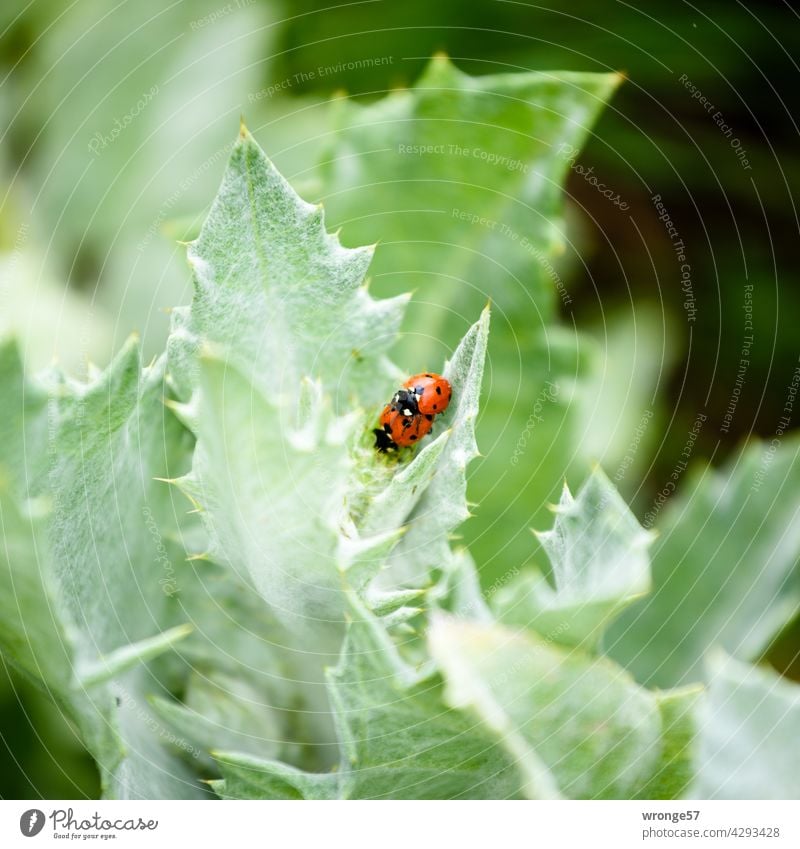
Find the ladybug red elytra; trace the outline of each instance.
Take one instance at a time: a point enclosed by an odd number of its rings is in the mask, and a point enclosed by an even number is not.
[[[402,386],[416,394],[417,405],[419,412],[425,415],[437,415],[443,413],[447,408],[451,398],[452,392],[450,383],[442,376],[434,373],[425,373],[412,376]]]
[[[450,402],[452,391],[449,382],[439,375],[427,373],[413,376],[406,381],[385,407],[381,415],[379,423],[380,427],[373,430],[376,438],[375,447],[383,453],[394,451],[401,447],[414,445],[432,430],[435,415],[444,411]]]

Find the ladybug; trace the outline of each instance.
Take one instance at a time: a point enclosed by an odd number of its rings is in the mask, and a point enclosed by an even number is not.
[[[443,413],[447,408],[451,399],[452,391],[450,383],[443,376],[433,373],[425,373],[412,376],[403,384],[403,388],[408,390],[415,395],[417,408],[422,415],[437,415]]]
[[[390,403],[385,406],[379,421],[380,427],[373,430],[376,438],[375,447],[384,453],[397,450],[397,448],[413,445],[430,432],[433,426],[434,414],[422,414],[418,408],[417,397],[415,393],[406,389],[400,389],[393,397]]]

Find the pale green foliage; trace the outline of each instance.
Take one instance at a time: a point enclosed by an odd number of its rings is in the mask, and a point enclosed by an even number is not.
[[[633,795],[655,770],[660,748],[661,722],[654,697],[636,685],[625,672],[604,660],[591,659],[577,652],[563,652],[530,635],[518,634],[496,626],[476,625],[443,617],[436,620],[430,632],[431,652],[444,672],[449,703],[455,707],[471,707],[509,750],[524,777],[523,789],[528,798],[551,798],[563,795],[574,798],[624,798]]]
[[[186,627],[169,627],[179,621],[174,601],[164,592],[166,569],[175,569],[157,527],[145,517],[169,515],[167,492],[154,478],[165,473],[165,449],[179,459],[184,451],[181,428],[161,404],[163,364],[141,370],[136,342],[131,340],[106,372],[87,384],[77,384],[54,372],[33,383],[26,380],[14,345],[0,348],[0,392],[11,414],[4,418],[0,444],[3,548],[0,556],[3,615],[2,650],[21,670],[43,684],[79,728],[100,769],[104,792],[110,796],[196,796],[204,794],[191,772],[162,745],[166,735],[151,714],[145,696],[153,690],[153,672],[148,662],[188,634]]]
[[[748,799],[800,799],[800,776],[798,772],[798,735],[800,731],[800,686],[779,677],[769,670],[747,666],[719,652],[712,655],[708,663],[709,694],[708,703],[701,717],[703,732],[699,758],[699,772],[692,792],[699,798]]]
[[[551,562],[553,586],[533,570],[522,574],[499,593],[495,606],[501,619],[509,623],[533,628],[548,639],[574,645],[595,644],[610,620],[632,601],[649,589],[650,577],[647,550],[652,536],[644,531],[604,474],[597,468],[574,499],[565,485],[559,505],[554,508],[556,516],[553,530],[536,534]]]
[[[479,322],[470,329],[442,371],[453,387],[453,399],[447,411],[437,419],[437,426],[448,428],[447,439],[442,441],[441,451],[436,460],[436,472],[404,518],[408,523],[408,533],[404,536],[390,565],[388,579],[394,582],[426,582],[430,569],[448,570],[451,556],[448,537],[469,515],[466,498],[466,466],[479,453],[475,440],[475,421],[477,416],[489,330],[489,307],[484,310]],[[415,462],[427,465],[428,458],[421,455]],[[399,493],[390,491],[389,499],[398,499]]]
[[[608,653],[634,671],[639,680],[662,687],[703,680],[703,658],[710,645],[718,645],[743,660],[757,660],[778,632],[800,612],[800,442],[796,438],[786,438],[777,448],[754,443],[717,472],[711,468],[696,469],[679,497],[671,501],[659,526],[660,535],[653,548],[653,595],[638,602],[622,615],[605,637]]]
[[[268,3],[244,3],[227,8],[216,0],[194,0],[190,7],[145,0],[118,8],[79,3],[65,6],[56,0],[18,10],[24,30],[37,33],[36,48],[27,52],[17,69],[20,88],[17,120],[30,127],[46,125],[29,154],[32,184],[41,188],[38,202],[23,197],[22,219],[34,218],[61,253],[56,267],[68,270],[79,247],[78,264],[98,258],[102,284],[96,290],[113,317],[123,308],[132,327],[142,328],[149,353],[161,349],[168,325],[163,310],[186,300],[189,290],[183,253],[162,231],[170,219],[204,210],[231,148],[232,129],[241,111],[243,93],[258,91],[271,49],[275,17]],[[198,86],[199,68],[207,84]],[[213,26],[204,25],[212,14]]]
[[[329,673],[329,688],[342,748],[342,761],[336,774],[320,775],[286,771],[285,765],[236,757],[231,754],[218,755],[225,782],[222,794],[248,798],[254,792],[274,797],[341,798],[505,798],[518,795],[519,783],[511,762],[481,726],[467,716],[448,709],[442,698],[442,684],[438,675],[419,672],[403,660],[382,625],[354,600],[351,624],[338,666]]]
[[[520,310],[544,322],[552,318],[558,294],[543,265],[543,259],[553,259],[566,248],[560,188],[569,163],[560,146],[580,145],[600,110],[622,78],[616,74],[556,73],[497,74],[473,77],[458,70],[445,55],[436,56],[413,87],[366,106],[347,100],[339,101],[332,142],[320,168],[321,194],[332,221],[343,226],[343,233],[353,245],[391,237],[374,267],[377,274],[434,276],[425,283],[426,294],[445,289],[434,302],[453,306],[458,314],[476,308],[481,289],[463,286],[462,278],[477,281],[491,274],[494,291],[505,309]],[[416,327],[430,330],[445,321],[445,310],[437,309],[417,317]]]
[[[261,391],[277,400],[283,395],[294,396],[304,376],[320,380],[324,390],[348,403],[354,398],[375,403],[376,364],[398,331],[405,297],[375,302],[367,293],[363,282],[373,253],[370,248],[346,249],[325,228],[323,209],[301,201],[243,128],[243,135],[235,146],[216,199],[198,238],[187,250],[195,286],[190,316],[184,321],[180,312],[170,347],[213,342],[225,345],[225,355],[241,367],[247,366]],[[171,367],[180,392],[185,391],[185,377],[173,358]]]
[[[445,355],[414,365],[443,372],[453,384],[453,401],[423,445],[392,460],[375,454],[369,432],[400,373],[383,355],[400,330],[406,296],[376,301],[365,289],[373,248],[346,248],[327,230],[323,210],[300,199],[245,130],[241,133],[206,223],[188,251],[194,286],[192,305],[174,310],[167,356],[142,369],[137,342],[128,342],[109,369],[81,384],[54,370],[27,380],[14,344],[0,347],[0,520],[0,649],[20,670],[47,688],[78,728],[101,769],[106,796],[201,796],[204,778],[220,796],[232,798],[678,798],[692,782],[709,795],[735,791],[718,776],[738,754],[723,729],[746,724],[748,757],[757,762],[797,751],[783,723],[763,747],[757,730],[731,714],[730,700],[692,689],[651,692],[597,648],[610,645],[608,623],[650,586],[649,538],[599,469],[573,497],[565,488],[552,529],[539,536],[551,563],[550,578],[525,571],[488,605],[470,552],[452,542],[468,517],[467,466],[478,455],[475,434],[490,336],[488,306]],[[530,167],[499,175],[477,156],[471,166],[487,190],[478,196],[552,253],[561,242],[558,191],[566,164],[553,151],[559,138],[580,140],[617,78],[588,75],[525,75],[470,79],[438,58],[419,87],[361,111],[337,143],[351,143],[354,171],[363,170],[367,151],[390,126],[436,142],[447,119],[471,134],[462,141],[523,159]],[[781,600],[746,621],[755,634],[744,655],[755,655],[794,611],[788,580],[797,545],[775,546],[769,484],[747,503],[758,521],[753,569],[767,568],[765,592]],[[386,231],[397,238],[436,242],[431,256],[446,274],[456,219],[437,229],[409,218],[405,201]],[[552,354],[564,333],[551,326],[553,291],[537,277],[523,301],[536,304]],[[417,159],[426,181],[438,181],[445,206],[463,202],[450,165]],[[791,693],[754,672],[747,687],[793,706]],[[386,184],[374,192],[384,200],[395,177],[414,178],[380,157],[371,165]],[[329,163],[329,186],[347,187],[344,156]],[[713,631],[695,633],[688,668],[707,650]],[[504,243],[486,233],[481,262],[505,253]],[[498,529],[491,541],[509,571],[516,569]],[[719,543],[713,529],[693,531],[704,550]],[[527,263],[523,247],[507,256],[512,271]],[[501,481],[499,491],[511,503],[524,491]],[[740,516],[730,499],[724,504],[727,527]],[[540,131],[547,137],[528,150],[529,135]],[[792,520],[794,505],[786,501],[780,521]]]
[[[483,446],[492,446],[493,462],[474,464],[474,490],[484,493],[482,508],[463,531],[486,576],[501,577],[509,563],[523,563],[531,551],[527,526],[547,522],[546,502],[557,499],[565,474],[586,475],[621,431],[619,420],[605,414],[605,405],[586,406],[582,398],[607,391],[608,376],[599,347],[589,335],[575,332],[567,269],[575,244],[566,232],[562,186],[573,156],[591,134],[593,124],[623,78],[618,74],[548,72],[502,73],[470,77],[441,54],[433,58],[416,84],[371,104],[343,99],[337,102],[328,147],[315,174],[328,219],[348,245],[380,243],[371,270],[377,291],[384,296],[415,290],[403,327],[413,343],[398,348],[396,355],[408,373],[441,360],[456,343],[489,295],[495,305],[491,346],[504,369],[491,373],[491,391],[484,394],[481,417]],[[497,557],[495,522],[503,515],[502,555]]]

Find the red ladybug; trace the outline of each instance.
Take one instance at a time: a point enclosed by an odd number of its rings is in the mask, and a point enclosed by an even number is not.
[[[420,413],[415,393],[404,388],[396,392],[390,403],[385,406],[379,421],[380,427],[374,430],[376,441],[376,448],[383,452],[393,451],[400,447],[412,446],[430,432],[433,425],[434,415]]]
[[[424,415],[437,415],[443,413],[448,407],[452,393],[451,385],[445,378],[440,375],[432,373],[425,373],[412,376],[402,386],[416,396],[417,410]]]

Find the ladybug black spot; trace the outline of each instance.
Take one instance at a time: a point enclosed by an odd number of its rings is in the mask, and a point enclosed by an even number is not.
[[[435,388],[436,394],[441,395],[441,387],[437,385]]]
[[[413,435],[413,434],[409,437],[411,441],[416,441],[417,439],[417,435]]]
[[[392,440],[390,435],[386,431],[379,429],[374,429],[375,441],[375,448],[382,453],[387,453],[395,451],[397,447],[396,443]]]
[[[434,415],[430,414],[426,414],[426,418],[427,420],[432,422],[434,419]]]

